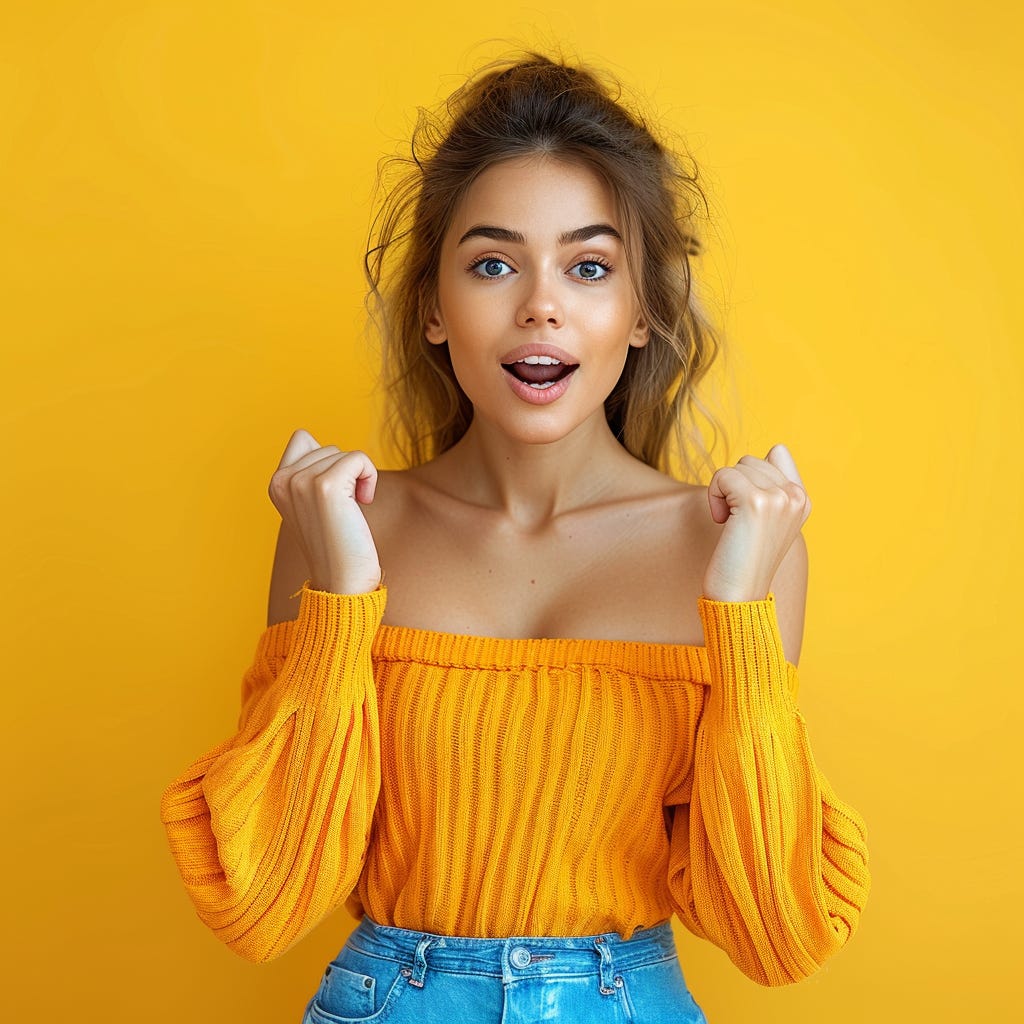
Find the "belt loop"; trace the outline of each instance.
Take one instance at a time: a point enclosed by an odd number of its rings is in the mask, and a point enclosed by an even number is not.
[[[435,940],[431,938],[423,937],[418,943],[414,955],[414,967],[409,978],[409,984],[422,988],[424,987],[424,981],[427,968],[427,963],[425,955],[426,950]]]
[[[615,993],[612,959],[605,936],[597,936],[594,941],[594,946],[600,957],[599,974],[601,995],[610,995]]]

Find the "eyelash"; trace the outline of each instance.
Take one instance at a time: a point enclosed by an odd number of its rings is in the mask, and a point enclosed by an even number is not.
[[[502,274],[497,277],[480,273],[475,269],[482,264],[491,261],[497,261],[509,266],[508,261],[502,257],[495,255],[485,255],[473,261],[465,270],[477,279],[496,280],[509,275]],[[603,280],[615,270],[605,259],[600,258],[589,258],[577,261],[573,266],[573,268],[586,264],[593,264],[601,267],[607,272],[600,277],[591,279],[577,277],[576,279],[589,284]]]

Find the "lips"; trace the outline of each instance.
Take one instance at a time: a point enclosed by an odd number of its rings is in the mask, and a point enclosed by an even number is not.
[[[513,350],[500,359],[505,378],[516,395],[528,403],[538,405],[549,404],[564,394],[579,364],[573,356],[564,350],[551,345],[534,343]]]
[[[507,382],[517,396],[528,403],[536,405],[546,405],[560,398],[568,388],[578,367],[559,364],[551,366],[536,367],[550,372],[555,371],[555,376],[545,380],[535,382],[526,380],[523,375],[528,364],[517,363],[503,366],[503,374]]]
[[[578,367],[578,362],[566,352],[551,346],[533,344],[516,350],[501,361],[503,368],[521,382],[531,385],[538,389],[542,389],[564,378]]]

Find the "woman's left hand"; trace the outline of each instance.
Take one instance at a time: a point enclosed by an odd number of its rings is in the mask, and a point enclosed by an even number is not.
[[[763,600],[769,592],[775,574],[810,513],[811,505],[791,454],[783,444],[775,444],[764,459],[744,455],[735,466],[718,469],[709,481],[708,496],[712,518],[724,528],[706,569],[703,583],[703,596],[714,600],[725,601]]]

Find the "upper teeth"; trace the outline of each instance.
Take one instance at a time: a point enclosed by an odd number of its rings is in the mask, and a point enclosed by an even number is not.
[[[561,365],[560,360],[544,355],[532,355],[516,361],[533,365]]]

